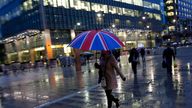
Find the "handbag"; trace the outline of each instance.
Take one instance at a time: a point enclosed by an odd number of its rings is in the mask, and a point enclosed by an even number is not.
[[[164,59],[162,62],[162,68],[166,68],[167,66],[166,61]]]

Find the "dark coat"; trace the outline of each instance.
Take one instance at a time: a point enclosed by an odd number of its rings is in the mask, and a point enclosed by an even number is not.
[[[169,47],[167,48],[163,51],[163,59],[165,59],[167,64],[168,65],[172,65],[172,57],[175,61],[175,56],[174,52],[172,48]]]
[[[143,48],[141,48],[140,52],[141,56],[145,56],[145,49]]]
[[[137,50],[134,48],[130,51],[129,61],[130,63],[135,62],[137,62],[139,58],[139,54]]]
[[[95,63],[95,68],[99,69],[98,73],[99,77],[98,79],[98,83],[101,83],[102,77],[104,77],[104,74],[102,70],[101,65],[100,65],[97,63]]]

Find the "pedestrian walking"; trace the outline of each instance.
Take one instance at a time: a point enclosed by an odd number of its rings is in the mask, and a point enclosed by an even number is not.
[[[141,48],[140,50],[140,54],[142,59],[143,69],[144,69],[146,65],[145,54],[145,48]]]
[[[141,48],[140,51],[141,56],[142,60],[142,62],[145,62],[145,48]]]
[[[163,52],[163,59],[166,64],[167,72],[167,74],[172,74],[172,59],[176,60],[175,59],[175,54],[172,48],[171,48],[169,43],[168,42],[167,47]]]
[[[108,106],[108,108],[111,108],[112,106],[112,102],[115,102],[117,108],[120,106],[119,101],[119,99],[114,97],[112,94],[112,90],[116,88],[117,88],[117,84],[116,73],[119,74],[122,80],[125,81],[126,79],[125,77],[120,70],[120,67],[119,69],[118,64],[115,58],[111,52],[109,51],[102,51],[101,53],[100,64],[99,64],[103,74],[102,74],[105,80],[106,84],[107,85],[102,87],[104,88],[107,98]],[[101,82],[100,80],[99,82]]]
[[[130,52],[129,61],[130,64],[131,62],[133,72],[135,76],[137,73],[137,65],[139,61],[139,54],[137,50],[135,49],[137,48],[132,48]]]

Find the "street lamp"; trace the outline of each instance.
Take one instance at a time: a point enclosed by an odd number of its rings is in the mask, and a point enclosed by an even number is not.
[[[146,17],[144,16],[143,15],[142,20],[146,20]]]
[[[100,18],[101,18],[102,14],[101,13],[97,13],[97,17]]]
[[[102,24],[103,20],[103,18],[104,14],[100,12],[96,14],[96,21],[100,23],[98,24]]]
[[[144,34],[147,34],[147,30],[145,30],[151,28],[149,27],[151,26],[147,25],[147,16],[145,14],[143,17],[142,15],[143,28]]]
[[[172,19],[174,20],[171,22],[176,23],[176,19]]]
[[[117,26],[114,24],[112,24],[112,28],[115,28]]]
[[[183,29],[187,30],[189,28],[186,27]]]
[[[151,27],[148,25],[145,27],[148,29]]]
[[[79,22],[77,22],[76,25],[79,26],[82,24]]]

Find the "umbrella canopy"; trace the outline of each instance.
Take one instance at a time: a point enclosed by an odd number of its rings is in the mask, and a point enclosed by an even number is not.
[[[69,46],[77,49],[86,50],[111,50],[116,48],[120,48],[124,46],[124,44],[119,40],[117,36],[116,36],[112,33],[106,31],[98,30],[90,30],[92,31],[87,31],[80,34],[75,38],[72,41],[69,45]]]

